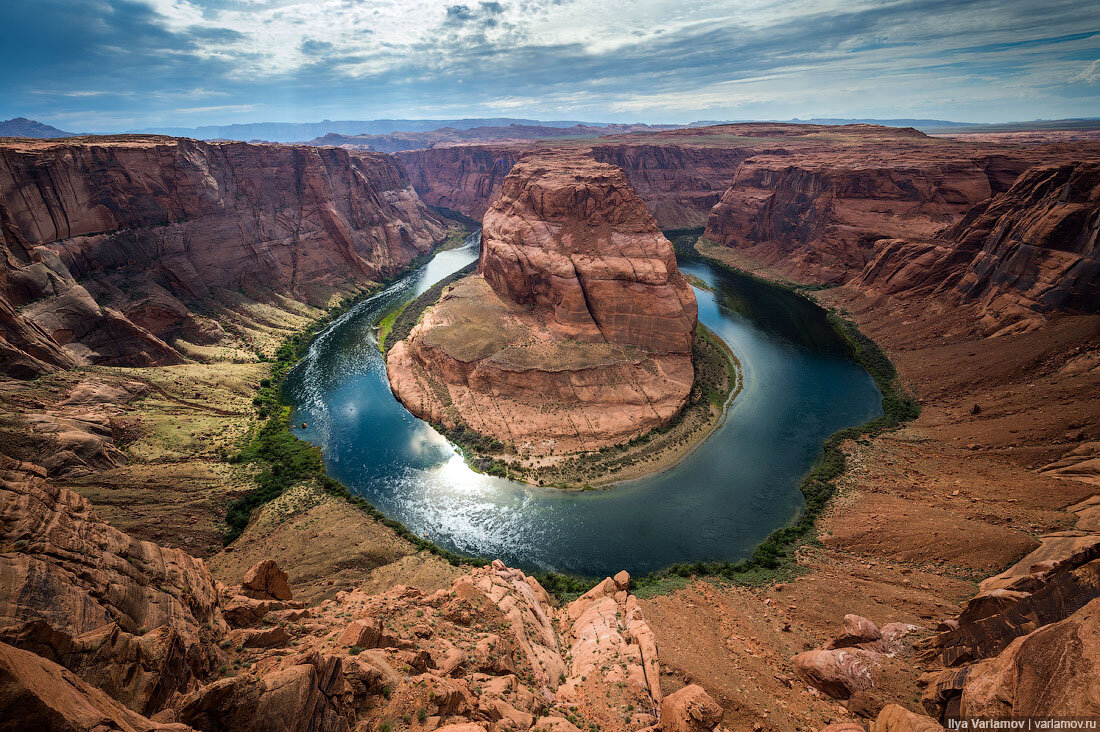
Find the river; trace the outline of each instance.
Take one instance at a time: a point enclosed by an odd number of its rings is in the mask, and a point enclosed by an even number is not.
[[[284,382],[284,394],[294,408],[293,423],[309,423],[298,435],[321,447],[328,473],[415,532],[453,551],[504,560],[508,565],[598,577],[625,569],[637,575],[682,562],[742,559],[772,532],[796,516],[803,503],[798,484],[814,463],[828,434],[881,415],[881,396],[869,374],[852,359],[843,340],[829,327],[823,310],[799,295],[693,258],[680,263],[681,270],[705,281],[713,290],[696,289],[700,321],[728,343],[743,365],[743,389],[731,405],[726,421],[688,457],[670,470],[596,491],[571,492],[533,487],[473,472],[444,437],[403,408],[390,391],[374,327],[384,314],[477,258],[480,236],[474,233],[460,249],[437,253],[432,260],[349,311],[323,331]]]

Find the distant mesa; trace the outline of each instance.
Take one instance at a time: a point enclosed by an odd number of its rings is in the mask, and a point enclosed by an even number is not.
[[[692,345],[698,309],[693,291],[677,268],[673,249],[619,168],[582,156],[545,154],[521,159],[505,179],[500,196],[485,215],[478,272],[457,282],[388,355],[388,375],[395,394],[413,413],[435,423],[501,438],[528,455],[592,450],[626,441],[673,420],[687,401],[693,382]]]

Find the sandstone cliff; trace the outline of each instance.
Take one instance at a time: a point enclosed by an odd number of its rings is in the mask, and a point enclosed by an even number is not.
[[[523,146],[491,146],[471,145],[400,152],[395,155],[408,171],[413,186],[423,200],[430,205],[450,209],[479,220],[483,217],[489,206],[499,193],[500,187],[512,167],[524,151]]]
[[[414,413],[449,426],[463,425],[481,434],[501,436],[530,454],[590,450],[624,441],[669,421],[685,403],[693,382],[692,349],[696,318],[695,296],[677,269],[671,247],[619,169],[578,156],[534,156],[514,166],[484,221],[479,273],[453,286],[405,340],[390,351],[387,370],[394,392]]]
[[[0,288],[6,326],[2,347],[14,357],[5,361],[5,372],[22,375],[76,363],[136,365],[178,362],[181,356],[170,343],[178,337],[199,344],[215,343],[224,335],[220,325],[194,312],[193,304],[235,290],[259,300],[279,294],[317,305],[399,270],[443,236],[443,228],[422,203],[397,163],[386,155],[307,147],[208,143],[164,137],[122,136],[51,141],[11,140],[0,146],[0,222],[4,259]]]
[[[1006,188],[1026,164],[1006,158],[980,157],[970,150],[948,149],[931,141],[890,141],[877,148],[849,151],[794,151],[754,156],[741,165],[726,192],[710,214],[705,234],[709,240],[735,248],[758,261],[824,281],[841,281],[862,268],[873,254],[873,243],[882,237],[926,236],[956,221],[971,206]]]
[[[960,221],[926,240],[890,239],[878,243],[876,256],[853,284],[870,292],[889,294],[924,294],[976,303],[987,327],[993,329],[1015,321],[1033,321],[1037,315],[1054,311],[1097,312],[1100,307],[1100,162],[1080,162],[1062,165],[1031,167],[1007,190],[973,207]]]
[[[718,201],[743,160],[754,153],[754,148],[743,144],[719,142],[688,146],[658,139],[648,143],[632,143],[630,134],[589,146],[574,142],[576,153],[619,167],[662,229],[696,228],[705,225],[710,210]],[[409,171],[414,186],[427,203],[455,210],[480,220],[498,195],[505,177],[517,160],[526,155],[546,150],[537,144],[462,146],[402,152],[397,155]]]

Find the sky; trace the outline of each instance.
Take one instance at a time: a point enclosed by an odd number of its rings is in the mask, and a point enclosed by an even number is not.
[[[0,0],[0,119],[22,115],[74,132],[111,132],[144,127],[334,119],[496,117],[666,123],[712,120],[830,117],[927,118],[982,122],[1100,116],[1100,0],[697,0],[497,0],[470,2],[407,0]]]

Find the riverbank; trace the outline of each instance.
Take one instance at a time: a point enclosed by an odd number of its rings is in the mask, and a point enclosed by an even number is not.
[[[885,352],[854,323],[834,309],[829,309],[829,322],[851,347],[853,358],[871,375],[882,396],[883,415],[862,424],[837,431],[825,440],[821,455],[813,468],[800,482],[799,489],[805,499],[805,507],[790,524],[773,532],[747,559],[735,562],[724,561],[681,564],[635,579],[635,585],[650,596],[683,587],[687,578],[712,579],[753,586],[763,586],[788,579],[801,572],[797,556],[801,549],[819,544],[817,520],[830,506],[848,466],[845,446],[894,430],[917,418],[921,408],[899,382],[897,371]],[[806,295],[803,288],[787,281],[773,281],[737,267],[717,247],[700,236],[692,246],[688,241],[691,231],[676,237],[680,256],[692,256],[691,252],[712,264],[761,281],[817,302]]]

